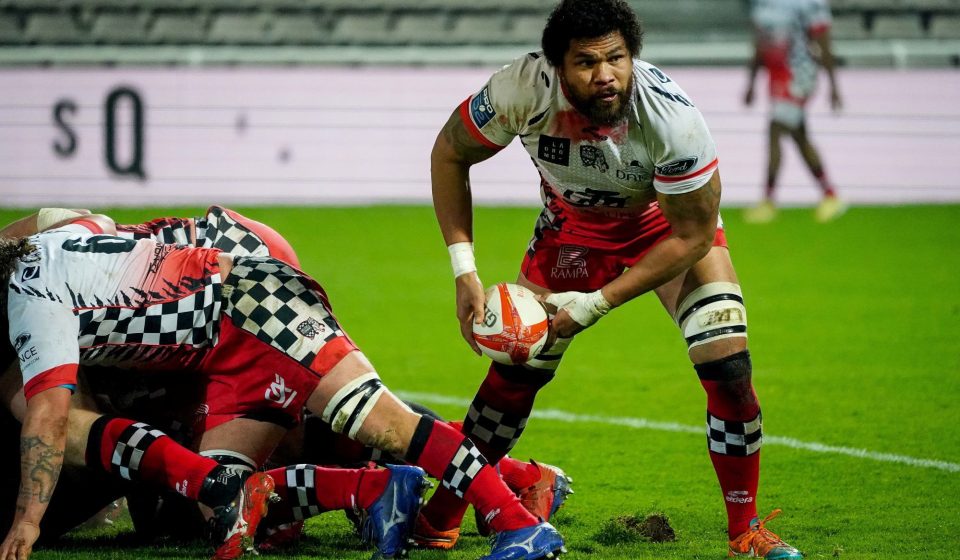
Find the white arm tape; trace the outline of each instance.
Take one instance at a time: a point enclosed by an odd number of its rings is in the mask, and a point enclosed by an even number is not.
[[[588,293],[580,292],[568,292],[554,293],[547,297],[546,301],[560,309],[566,310],[574,321],[584,327],[589,327],[595,323],[612,309],[612,305],[603,297],[601,290]]]
[[[355,439],[364,421],[374,407],[385,390],[376,372],[369,372],[347,383],[332,397],[323,411],[321,418],[330,424],[333,431],[337,433],[344,433],[349,437]]]
[[[460,276],[477,270],[475,262],[474,250],[472,242],[459,242],[448,245],[448,249],[455,279]]]
[[[37,217],[37,227],[39,231],[43,231],[49,228],[55,224],[66,220],[82,216],[83,215],[72,210],[60,208],[43,208],[39,210]]]

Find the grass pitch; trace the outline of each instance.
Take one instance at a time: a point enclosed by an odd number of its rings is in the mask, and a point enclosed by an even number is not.
[[[724,214],[733,257],[746,297],[756,385],[764,413],[765,435],[759,504],[762,515],[779,506],[785,512],[769,526],[812,558],[954,558],[960,537],[960,300],[960,206],[855,208],[836,223],[817,225],[808,210],[786,210],[772,225],[746,225],[732,209]],[[722,498],[706,452],[703,431],[705,399],[675,326],[649,294],[619,309],[580,336],[569,351],[556,379],[540,393],[536,415],[513,455],[560,465],[574,478],[575,493],[553,521],[567,539],[570,559],[721,558],[725,553],[725,520]],[[341,209],[237,208],[244,214],[273,225],[294,245],[306,269],[326,287],[340,320],[394,391],[415,395],[448,418],[461,418],[485,371],[486,362],[472,354],[458,336],[448,260],[431,209],[424,207],[374,207]],[[476,213],[477,257],[481,277],[486,284],[514,279],[537,213],[535,209],[480,209]],[[205,548],[141,547],[131,544],[125,523],[112,530],[74,535],[58,547],[36,551],[35,558],[74,560],[93,558],[204,558]],[[301,558],[366,559],[371,551],[358,544],[342,514],[332,512],[310,521],[303,546],[282,556]],[[619,526],[617,519],[657,512],[665,513],[676,532],[675,542],[653,543],[630,536],[630,524]],[[461,542],[452,553],[411,552],[411,557],[426,560],[478,558],[489,549],[468,519]],[[198,215],[202,208],[113,211],[117,221],[136,222],[163,215]],[[3,223],[22,214],[0,210]]]

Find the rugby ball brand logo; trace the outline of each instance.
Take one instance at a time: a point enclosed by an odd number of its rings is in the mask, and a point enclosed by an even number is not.
[[[681,159],[656,167],[658,175],[671,176],[680,175],[688,171],[694,167],[698,161],[698,157],[691,157],[687,158]]]
[[[484,87],[478,94],[471,99],[470,104],[470,111],[474,124],[479,128],[483,128],[496,114],[494,107],[490,101],[488,87]]]

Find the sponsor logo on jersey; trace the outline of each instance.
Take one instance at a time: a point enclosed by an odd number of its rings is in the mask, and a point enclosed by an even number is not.
[[[186,478],[183,481],[175,483],[175,491],[180,494],[186,497],[187,495],[187,491],[189,482]]]
[[[480,129],[489,122],[496,114],[495,110],[490,100],[488,88],[485,86],[480,92],[471,99],[470,106],[470,113],[474,123]]]
[[[297,331],[302,335],[312,340],[318,335],[322,333],[325,329],[324,325],[313,318],[309,318],[301,322],[297,327]]]
[[[21,274],[21,278],[20,281],[23,282],[39,278],[40,274],[40,268],[37,266],[31,266],[25,268]]]
[[[590,251],[588,247],[573,245],[562,245],[559,251],[556,266],[551,268],[551,278],[556,279],[570,279],[585,278],[589,277],[589,271],[587,268],[586,254]]]
[[[682,95],[678,93],[672,93],[664,90],[656,86],[649,86],[651,90],[655,92],[661,96],[671,101],[690,107],[694,106],[691,102]]]
[[[688,171],[695,166],[698,160],[698,157],[689,157],[670,162],[666,164],[656,167],[657,173],[666,176],[671,176],[680,175]]]
[[[667,76],[659,69],[651,66],[649,71],[662,83],[667,83],[672,80]]]
[[[591,188],[587,188],[582,191],[567,190],[563,194],[564,199],[574,206],[583,207],[596,207],[601,206],[615,208],[624,208],[627,200],[628,199],[616,191],[610,191],[596,190]]]
[[[18,335],[14,340],[14,347],[22,368],[34,364],[39,358],[39,352],[35,346],[28,344],[31,339],[31,335],[25,332]]]
[[[602,151],[595,146],[589,145],[581,145],[579,151],[582,164],[586,167],[590,167],[598,169],[600,172],[605,173],[609,167]]]
[[[30,333],[22,333],[16,337],[14,343],[15,350],[18,352],[30,341],[31,337]]]
[[[641,182],[645,180],[649,177],[649,173],[637,160],[633,160],[630,164],[623,169],[619,169],[615,172],[618,179],[631,182]]]
[[[284,408],[288,407],[297,395],[297,391],[285,387],[285,379],[278,374],[275,374],[275,380],[266,390],[264,394],[265,400],[279,404]]]
[[[564,166],[569,166],[569,160],[571,140],[567,138],[560,138],[547,135],[540,135],[538,143],[538,159],[548,163],[552,163]]]

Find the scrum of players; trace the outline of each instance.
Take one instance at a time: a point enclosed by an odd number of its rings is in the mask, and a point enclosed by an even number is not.
[[[124,495],[137,533],[143,537],[206,538],[215,550],[214,559],[232,559],[252,550],[285,548],[298,542],[306,518],[333,510],[345,511],[377,559],[405,556],[429,476],[475,506],[480,531],[498,533],[489,558],[511,558],[516,544],[533,538],[544,557],[563,552],[563,539],[547,521],[571,492],[568,477],[556,467],[506,458],[491,466],[461,432],[460,423],[447,423],[426,408],[397,400],[341,327],[320,284],[299,270],[296,252],[276,231],[226,208],[214,206],[198,218],[160,218],[138,225],[117,225],[108,217],[81,210],[43,209],[0,230],[0,259],[4,289],[0,389],[4,411],[0,431],[9,450],[19,438],[20,456],[7,452],[0,468],[4,500],[17,507],[0,518],[0,526],[9,528],[0,557],[25,560],[35,543],[54,540]]]

